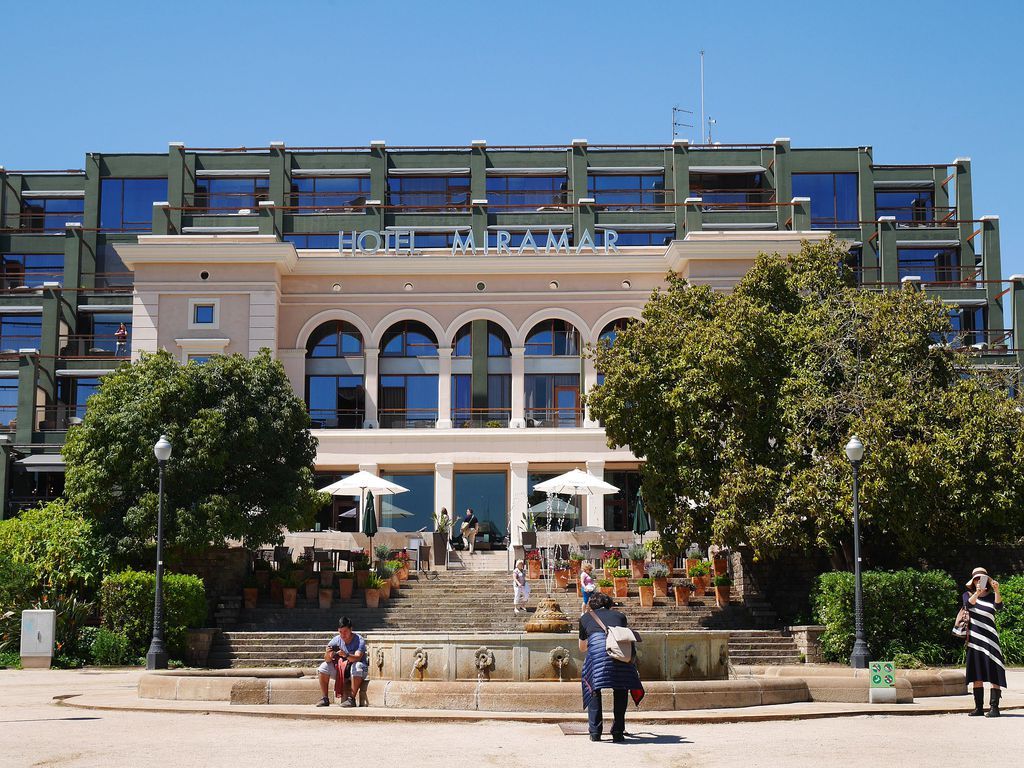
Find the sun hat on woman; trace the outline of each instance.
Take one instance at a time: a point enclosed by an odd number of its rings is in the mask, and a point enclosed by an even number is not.
[[[983,575],[988,576],[987,570],[982,567],[976,567],[972,572],[971,578],[967,581],[965,586],[971,587],[978,576]]]

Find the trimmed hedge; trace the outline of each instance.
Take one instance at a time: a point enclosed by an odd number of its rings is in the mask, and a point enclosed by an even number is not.
[[[999,631],[1000,644],[1005,662],[1009,665],[1024,665],[1024,574],[996,580],[999,582],[1003,608],[996,613],[996,624]]]
[[[98,628],[91,643],[91,659],[94,664],[102,666],[123,666],[131,664],[138,659],[138,654],[133,654],[127,637],[120,633],[111,631],[105,628]]]
[[[907,663],[910,657],[930,665],[958,662],[962,654],[962,644],[952,637],[951,630],[959,605],[962,591],[950,575],[942,571],[922,571],[908,569],[900,571],[867,571],[863,573],[864,626],[870,659],[891,660],[898,656]],[[847,662],[854,644],[854,574],[847,572],[829,572],[818,577],[812,598],[816,620],[826,628],[820,639],[824,655],[828,661]]]
[[[127,570],[105,577],[101,587],[101,619],[104,627],[125,637],[129,645],[130,658],[146,654],[152,634],[155,581],[155,573]],[[202,627],[207,615],[207,605],[203,581],[197,576],[165,573],[163,578],[165,641],[166,648],[171,657],[181,659],[184,655],[187,628]]]

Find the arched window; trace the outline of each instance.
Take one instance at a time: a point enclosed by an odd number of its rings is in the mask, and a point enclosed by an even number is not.
[[[618,333],[626,329],[630,323],[635,321],[631,318],[619,318],[607,324],[600,333],[599,338],[599,343],[605,342],[610,346],[615,343]]]
[[[336,358],[362,354],[363,342],[360,332],[353,324],[344,321],[334,320],[320,325],[311,335],[307,341],[306,352],[306,358]]]
[[[579,356],[579,334],[573,325],[565,321],[553,319],[543,321],[535,325],[528,335],[525,346],[525,356]]]
[[[508,335],[500,325],[492,321],[487,321],[487,328],[488,339],[487,346],[487,357],[511,357],[511,345]],[[466,323],[456,334],[453,346],[453,356],[457,358],[472,357],[472,336],[471,331],[472,323]]]
[[[410,320],[397,322],[384,333],[381,348],[381,356],[394,357],[437,357],[437,339],[433,332],[422,322]]]

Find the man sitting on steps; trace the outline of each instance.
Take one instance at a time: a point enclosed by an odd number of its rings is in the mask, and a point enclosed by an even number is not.
[[[368,668],[366,661],[366,644],[361,636],[353,632],[351,620],[347,617],[339,618],[338,635],[329,642],[326,648],[323,662],[318,669],[318,676],[323,699],[315,706],[324,707],[331,705],[327,687],[330,680],[335,680],[335,697],[341,700],[340,707],[357,707],[362,683],[367,676]],[[346,692],[346,682],[350,679],[350,690]]]

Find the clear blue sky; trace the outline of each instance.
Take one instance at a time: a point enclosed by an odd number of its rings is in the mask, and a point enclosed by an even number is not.
[[[767,141],[786,135],[798,146],[873,146],[876,163],[948,162],[961,155],[973,158],[976,215],[1001,215],[1003,274],[1024,273],[1024,116],[1022,46],[1024,11],[1020,3],[904,2],[675,2],[314,2],[178,2],[162,4],[93,1],[86,3],[23,3],[4,6],[0,163],[10,168],[78,168],[86,151],[165,151],[168,140],[211,146],[263,145],[275,139],[294,145],[350,145],[381,138],[392,144],[459,144],[481,137],[492,143],[559,143],[579,137],[612,144],[669,140],[672,104],[699,111],[698,49],[706,48],[706,112],[717,120],[715,139],[725,142]]]

